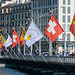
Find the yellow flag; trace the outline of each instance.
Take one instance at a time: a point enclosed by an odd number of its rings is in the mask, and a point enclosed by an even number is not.
[[[20,27],[22,27],[23,39],[25,37],[26,31],[23,26]]]
[[[3,36],[1,34],[0,37],[0,41],[3,46],[4,46],[5,40]]]
[[[22,28],[21,40],[21,48],[25,43],[25,39],[24,39],[26,32],[26,30],[22,27],[24,26],[21,26]]]

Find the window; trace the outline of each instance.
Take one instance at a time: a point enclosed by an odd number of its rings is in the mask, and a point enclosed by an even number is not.
[[[3,15],[3,19],[4,21],[4,17]]]
[[[28,17],[30,17],[30,13],[28,13]]]
[[[23,25],[23,20],[22,23]]]
[[[53,6],[54,4],[54,0],[53,1]]]
[[[65,5],[65,1],[67,0],[63,0],[63,5]]]
[[[19,15],[19,20],[20,18],[20,13]]]
[[[70,14],[70,7],[68,7],[68,14]]]
[[[68,5],[70,5],[70,0],[68,0]]]
[[[70,16],[66,17],[69,19],[67,19],[68,21],[66,22],[70,23]]]
[[[22,13],[22,17],[23,19],[23,15]]]
[[[12,18],[14,21],[14,14]]]
[[[16,20],[17,18],[17,13],[16,15]]]
[[[63,13],[65,13],[65,7],[63,7]]]
[[[57,0],[55,0],[55,4],[57,5]]]
[[[67,34],[67,40],[70,41],[70,34]]]
[[[7,15],[7,20],[9,20],[9,15]]]
[[[8,9],[8,12],[10,12],[10,9]]]
[[[35,0],[35,7],[37,7],[37,2]],[[42,3],[41,2],[41,4],[42,4]]]
[[[6,9],[4,9],[4,13],[6,13]]]
[[[65,16],[63,16],[63,22],[65,22]]]
[[[51,0],[50,1],[50,6],[51,4]]]

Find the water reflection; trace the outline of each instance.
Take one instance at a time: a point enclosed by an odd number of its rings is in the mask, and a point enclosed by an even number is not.
[[[0,75],[28,75],[30,74],[23,73],[16,70],[15,70],[8,68],[0,68]]]

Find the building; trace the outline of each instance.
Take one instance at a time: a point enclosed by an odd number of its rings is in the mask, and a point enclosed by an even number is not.
[[[44,32],[46,27],[51,17],[51,14],[49,13],[50,11],[51,10],[55,16],[62,27],[66,32],[65,35],[67,36],[65,37],[64,38],[64,33],[63,33],[54,41],[53,46],[54,49],[58,50],[58,52],[60,52],[64,51],[64,39],[66,38],[66,50],[70,50],[68,51],[71,52],[75,50],[74,48],[75,44],[74,42],[75,38],[74,37],[71,33],[69,29],[70,27],[71,22],[75,12],[74,7],[75,9],[75,1],[73,0],[31,0],[32,2],[32,15],[34,16],[32,16],[35,21],[35,23],[39,26],[40,30],[42,30],[43,34]],[[48,42],[47,43],[45,38],[42,39],[43,43],[41,45],[42,50],[47,51],[49,50],[49,46],[50,47]],[[49,42],[49,39],[45,36],[47,39]],[[35,19],[38,17],[39,17],[39,19]],[[40,29],[40,24],[41,24],[41,28]],[[46,14],[47,13],[49,14]],[[41,16],[43,17],[40,17]]]
[[[10,33],[11,27],[10,29],[11,25],[10,27],[11,23],[11,14],[12,16],[11,10],[11,6],[14,4],[8,4],[10,5],[2,6],[0,9],[0,32],[3,36],[6,32],[9,33]]]
[[[31,2],[29,2],[22,4],[23,3],[17,4],[8,4],[4,6],[1,6],[0,11],[0,33],[5,37],[3,38],[7,39],[7,34],[8,32],[11,37],[12,37],[13,31],[12,27],[13,29],[14,27],[16,31],[19,35],[20,37],[21,33],[21,26],[19,25],[21,25],[27,30],[30,23],[31,11]],[[19,51],[15,50],[18,48],[14,47],[14,51],[17,52]],[[23,52],[23,48],[25,47],[21,47],[21,51]],[[20,43],[19,46],[17,47],[20,47]]]
[[[21,30],[22,32],[21,28],[20,24],[21,25],[26,29],[24,30],[27,30],[29,25],[30,25],[30,23],[31,17],[30,19],[31,15],[31,2],[29,2],[22,4],[23,3],[13,5],[12,8],[12,24],[15,29],[19,35],[20,37],[21,33]],[[22,46],[21,49],[22,53],[24,50],[24,46]],[[18,46],[20,49],[20,44]],[[15,49],[17,49],[16,47]]]
[[[59,50],[64,50],[64,46],[63,48],[64,44],[65,43],[61,42],[62,40],[63,42],[65,38],[66,41],[66,50],[68,50],[71,54],[71,52],[75,52],[75,41],[74,43],[75,39],[75,38],[73,34],[71,34],[70,29],[69,31],[71,23],[75,12],[74,7],[75,9],[75,1],[73,0],[60,0],[62,1],[59,0],[59,8],[58,13],[59,11],[58,15],[59,13],[58,17],[60,18],[58,20],[61,25],[65,31],[67,33],[61,33],[63,34],[59,36],[58,40],[61,43],[58,43],[59,47]],[[64,35],[66,35],[66,37],[64,38]]]
[[[65,51],[64,49],[64,47],[65,49],[64,44],[66,44],[66,51],[68,50],[71,54],[71,52],[74,52],[75,48],[75,38],[71,33],[69,29],[70,27],[71,22],[75,12],[74,7],[75,9],[75,1],[73,0],[23,0],[23,1],[21,0],[22,2],[26,2],[24,3],[20,3],[20,0],[17,1],[19,2],[15,4],[14,4],[11,6],[9,6],[10,8],[11,13],[7,13],[5,12],[7,7],[1,7],[0,10],[1,8],[0,13],[1,11],[0,16],[2,16],[0,22],[1,20],[0,24],[3,26],[4,25],[5,27],[5,24],[8,28],[9,24],[11,28],[12,26],[16,29],[17,33],[21,23],[25,28],[27,30],[30,23],[32,17],[33,20],[37,25],[42,32],[44,34],[44,32],[51,17],[51,15],[50,11],[52,11],[55,16],[62,27],[65,31],[65,33],[64,32],[58,37],[56,39],[52,44],[53,49],[56,51],[58,51],[58,53],[64,51]],[[50,41],[46,35],[44,35],[46,37],[44,37],[39,41],[35,43],[36,44],[31,47],[33,47],[33,51],[39,51],[40,55],[42,53],[40,52],[44,52],[42,51],[46,52],[50,51],[51,54],[52,48],[51,50],[51,45]],[[10,30],[11,32],[11,30],[10,29],[8,30],[11,35]],[[7,16],[9,15],[9,17],[10,15],[9,20]],[[24,24],[27,22],[28,22],[28,24]],[[5,19],[6,16],[6,21],[4,21]],[[65,38],[64,34],[65,35],[67,36]],[[66,43],[64,41],[65,39]],[[6,13],[3,13],[4,12]]]

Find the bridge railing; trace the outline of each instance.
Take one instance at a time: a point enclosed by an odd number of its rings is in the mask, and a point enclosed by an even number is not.
[[[74,63],[75,65],[75,57],[57,57],[51,56],[47,56],[43,58],[42,56],[34,56],[34,60],[37,61],[42,61],[46,62],[44,61],[48,62],[52,62],[63,63]],[[26,56],[27,60],[33,60],[31,56]]]
[[[0,59],[4,59],[5,58],[5,59],[17,59],[17,60],[25,60],[25,59],[29,61],[35,61],[36,62],[36,61],[42,61],[42,62],[53,62],[56,63],[57,62],[57,63],[72,63],[75,64],[75,57],[58,57],[58,56],[24,56],[26,58],[24,59],[22,56],[19,55],[18,58],[16,56],[13,56],[13,58],[9,56],[7,57],[7,56],[0,56]],[[18,59],[19,58],[19,59]]]

